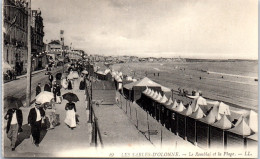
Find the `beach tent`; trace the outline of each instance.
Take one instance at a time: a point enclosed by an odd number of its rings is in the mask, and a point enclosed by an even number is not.
[[[111,72],[111,70],[110,69],[106,69],[104,72],[105,75]]]
[[[177,100],[176,102],[176,98],[173,103],[170,107],[170,109],[174,110],[178,105]]]
[[[181,101],[177,106],[177,107],[174,108],[174,111],[179,112],[181,112],[186,109]]]
[[[160,92],[162,94],[164,94],[163,89],[165,88],[160,85],[161,84],[156,83],[148,78],[146,77],[144,77],[144,78],[138,81],[137,82],[133,87],[133,89],[132,89],[134,93],[133,98],[134,102],[135,101],[141,97],[141,93],[145,88],[146,86],[153,89],[154,90]]]
[[[187,138],[188,141],[194,144],[196,144],[197,141],[196,140],[197,135],[196,132],[196,120],[199,119],[203,118],[205,115],[201,108],[200,107],[199,105],[197,109],[197,110],[186,119],[187,128],[186,132]]]
[[[165,122],[167,118],[167,116],[166,112],[167,114],[165,104],[168,100],[166,96],[167,95],[163,95],[163,96],[160,101],[158,101],[160,105],[160,120],[162,125],[165,125]]]
[[[209,148],[210,140],[210,124],[216,123],[215,122],[218,115],[217,112],[212,109],[211,109],[208,115],[207,116],[196,121],[196,123],[197,145],[202,148],[207,149]]]
[[[233,128],[227,131],[227,148],[240,148],[241,150],[246,147],[246,137],[252,134],[252,131],[248,125],[245,121],[243,117],[240,123],[239,121],[239,124]]]
[[[186,140],[186,128],[187,130],[186,125],[186,117],[192,114],[192,109],[190,105],[187,107],[188,108],[179,113],[178,118],[178,133],[180,137]]]
[[[162,97],[160,91],[158,94],[154,99],[154,101],[156,105],[156,120],[159,121],[160,121],[161,111],[161,103],[158,101],[160,101]]]
[[[249,116],[249,120],[248,124],[249,122],[249,127],[251,128],[253,132],[258,132],[258,115],[255,111],[251,110]]]
[[[172,132],[177,135],[178,133],[177,127],[178,128],[177,126],[178,122],[177,124],[178,117],[178,113],[175,111],[171,109],[170,112],[169,119],[170,123],[170,127],[171,131]]]
[[[228,105],[222,102],[220,102],[218,108],[219,106],[219,112],[220,114],[231,115],[230,110]]]
[[[139,98],[136,102],[137,104],[145,110],[146,110],[146,106],[148,101],[149,100],[148,95],[150,89],[147,87],[146,88],[142,93],[141,98]]]
[[[226,144],[226,140],[227,136],[226,130],[231,129],[232,125],[231,121],[228,119],[226,115],[223,115],[221,119],[214,123],[210,126],[210,148],[215,149],[225,150],[224,149]]]
[[[168,130],[170,129],[170,107],[173,103],[171,96],[165,104],[164,103],[165,107],[165,110],[166,114],[165,119],[166,117],[165,125]]]
[[[207,105],[206,99],[205,99],[201,96],[196,97],[198,98],[194,98],[194,101],[193,99],[191,106],[194,113],[198,108],[199,105]]]

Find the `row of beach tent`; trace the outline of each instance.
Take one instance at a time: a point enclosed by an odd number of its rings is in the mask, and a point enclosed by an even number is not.
[[[142,93],[142,97],[137,101],[140,106],[145,110],[159,122],[174,133],[187,140],[194,144],[206,149],[209,148],[223,148],[232,147],[230,148],[239,147],[249,147],[257,145],[257,139],[256,139],[258,130],[257,123],[257,113],[251,110],[249,115],[246,117],[242,116],[234,123],[229,119],[232,119],[232,113],[230,110],[228,105],[222,102],[212,101],[207,102],[207,100],[201,96],[194,96],[190,98],[193,99],[191,104],[189,104],[185,107],[181,100],[178,104],[175,98],[174,102],[170,97],[169,99],[164,95],[147,87]]]
[[[240,114],[240,113],[233,110],[231,111],[229,106],[223,102],[209,100],[204,98],[198,94],[194,96],[186,96],[192,102],[184,104],[182,101],[173,100],[171,96],[171,91],[170,89],[159,84],[146,77],[139,80],[134,79],[129,76],[123,76],[123,73],[108,69],[104,71],[106,75],[110,75],[114,81],[117,89],[129,100],[134,101],[169,130],[192,143],[204,148],[214,148],[243,147],[241,148],[255,146],[258,141],[258,114],[252,110],[247,113]]]

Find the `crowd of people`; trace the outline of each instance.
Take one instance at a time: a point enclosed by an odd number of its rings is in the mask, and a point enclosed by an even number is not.
[[[55,128],[55,126],[59,125],[59,116],[56,112],[56,108],[55,104],[61,104],[63,99],[61,95],[61,89],[68,90],[76,89],[74,83],[75,79],[79,78],[80,83],[78,89],[85,90],[86,82],[86,75],[77,70],[69,69],[69,72],[67,76],[62,78],[62,73],[59,79],[58,76],[54,79],[52,73],[48,73],[48,82],[44,86],[43,91],[52,92],[54,98],[49,101],[51,102],[42,103],[36,100],[36,101],[33,107],[30,109],[28,117],[28,124],[31,128],[31,132],[33,144],[37,147],[39,147],[40,139],[40,134],[42,129],[51,130]],[[19,133],[23,131],[22,127],[23,119],[23,115],[22,111],[18,108],[11,108],[6,112],[5,118],[7,121],[7,128],[6,130],[7,136],[11,141],[11,148],[13,152],[16,147],[15,142],[16,144],[17,138]],[[76,127],[79,122],[77,112],[76,106],[74,102],[68,100],[68,102],[65,106],[66,116],[64,122],[72,131]],[[36,87],[36,99],[38,95],[40,95],[42,91],[40,82]],[[72,74],[76,74],[77,73],[82,75],[72,78],[71,79]]]

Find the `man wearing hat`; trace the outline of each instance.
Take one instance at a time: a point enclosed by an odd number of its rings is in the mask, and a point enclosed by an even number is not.
[[[4,118],[7,120],[7,126],[6,130],[7,136],[11,141],[11,145],[12,151],[14,151],[16,146],[17,136],[18,138],[18,133],[22,131],[22,127],[23,119],[23,115],[21,110],[17,108],[12,108],[8,110],[7,113]]]
[[[28,117],[28,123],[31,127],[31,131],[34,142],[34,143],[38,148],[39,146],[40,135],[41,129],[41,125],[42,121],[45,116],[45,112],[43,108],[41,107],[41,103],[37,101],[35,103],[35,107],[30,110]]]
[[[41,94],[41,83],[38,83],[37,87],[36,88],[36,97],[40,92]]]

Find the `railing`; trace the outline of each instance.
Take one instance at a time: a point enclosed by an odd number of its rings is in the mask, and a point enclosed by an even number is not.
[[[92,81],[91,78],[88,84],[87,83],[86,92],[86,98],[88,102],[87,103],[87,108],[89,111],[89,119],[88,123],[91,123],[92,127],[92,133],[91,141],[90,145],[93,146],[98,147],[98,140],[99,138],[99,142],[102,148],[104,147],[103,144],[103,142],[99,127],[98,120],[97,116],[95,115],[95,111],[93,107],[92,96]]]

